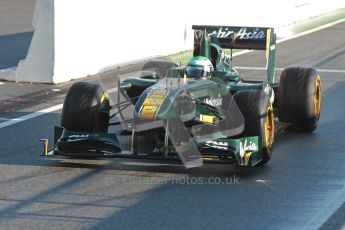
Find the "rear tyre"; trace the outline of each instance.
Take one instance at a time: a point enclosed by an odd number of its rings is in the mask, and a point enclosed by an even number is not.
[[[272,149],[274,141],[274,118],[273,109],[272,105],[268,96],[264,91],[260,90],[243,90],[245,91],[240,91],[234,94],[234,98],[239,108],[242,113],[245,120],[245,127],[244,131],[239,135],[242,137],[255,136],[259,136],[260,140],[259,141],[262,145],[262,160],[258,164],[259,166],[264,165],[271,159],[272,153]]]
[[[142,69],[143,70],[149,71],[153,71],[156,72],[157,76],[157,79],[161,79],[164,78],[166,73],[170,68],[177,67],[177,66],[175,63],[167,61],[150,61],[146,63],[145,63]]]
[[[279,85],[278,102],[278,117],[281,122],[291,123],[291,125],[285,131],[300,132],[313,132],[317,127],[320,116],[321,102],[321,82],[320,77],[316,70],[312,68],[300,68],[296,67],[294,68],[287,68],[282,72]]]
[[[84,82],[77,82],[72,85],[67,94],[65,98],[62,111],[61,122],[61,126],[69,130],[74,131],[94,133],[97,132],[107,132],[108,130],[109,115],[110,109],[108,95],[103,89],[100,85]]]

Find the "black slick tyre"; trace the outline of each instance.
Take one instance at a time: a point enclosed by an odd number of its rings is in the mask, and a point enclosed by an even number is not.
[[[101,132],[107,132],[108,128],[110,106],[109,105],[108,95],[100,85],[86,82],[77,82],[72,85],[67,94],[64,101],[63,106],[61,120],[61,126],[69,130],[73,131],[94,133]]]
[[[315,69],[311,68],[303,68],[296,67],[292,68],[287,68],[282,72],[279,85],[278,102],[278,115],[279,121],[292,124],[285,131],[300,132],[312,132],[317,128],[320,116],[321,104],[321,80],[319,75]]]
[[[236,92],[234,95],[234,98],[239,108],[243,115],[245,122],[245,127],[243,131],[240,136],[243,137],[255,136],[259,136],[259,142],[262,146],[262,160],[258,164],[259,166],[264,165],[271,159],[272,153],[272,149],[274,141],[274,118],[273,109],[272,105],[268,96],[264,91],[260,90],[245,90]]]

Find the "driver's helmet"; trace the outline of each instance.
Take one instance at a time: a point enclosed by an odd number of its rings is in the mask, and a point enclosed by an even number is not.
[[[202,79],[209,78],[211,77],[214,70],[213,66],[210,60],[202,56],[195,56],[188,61],[186,69],[186,74],[189,78]]]

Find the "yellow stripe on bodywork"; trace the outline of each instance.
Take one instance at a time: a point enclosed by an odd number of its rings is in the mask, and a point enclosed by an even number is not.
[[[146,98],[144,101],[143,105],[159,106],[162,105],[164,99],[162,98],[148,97],[150,98]]]
[[[155,116],[156,112],[158,108],[158,106],[155,106],[145,105],[142,107],[141,114],[140,112],[141,119],[145,119],[143,120],[149,119],[153,119]]]
[[[40,139],[41,142],[43,142],[43,155],[47,156],[48,154],[48,139]]]
[[[250,158],[252,153],[250,152],[245,152],[244,154],[243,161],[243,165],[246,166],[248,165],[249,161]]]
[[[100,103],[102,103],[109,98],[109,96],[108,92],[105,92],[102,96],[100,100]]]
[[[215,118],[216,120],[215,116],[207,115],[200,114],[200,121],[207,123],[214,124],[215,122]]]
[[[143,103],[142,107],[140,111],[140,115],[141,119],[147,120],[150,119],[150,120],[154,119],[157,112],[160,107],[163,103],[164,100],[167,95],[167,90],[163,89],[155,89],[151,91],[145,99]]]

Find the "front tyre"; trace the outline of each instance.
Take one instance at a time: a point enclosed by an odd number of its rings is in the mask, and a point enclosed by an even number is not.
[[[243,132],[240,136],[242,137],[255,136],[259,136],[260,141],[258,142],[262,144],[262,160],[258,164],[259,166],[264,165],[271,159],[274,140],[274,118],[273,109],[272,105],[268,96],[264,91],[260,90],[243,90],[235,93],[234,98],[239,108],[242,113],[245,120],[245,128]]]
[[[64,101],[63,106],[61,120],[61,126],[67,129],[72,131],[83,132],[95,133],[100,132],[107,132],[109,119],[110,108],[109,104],[108,95],[103,89],[100,85],[86,82],[77,82],[72,85],[67,94]]]

